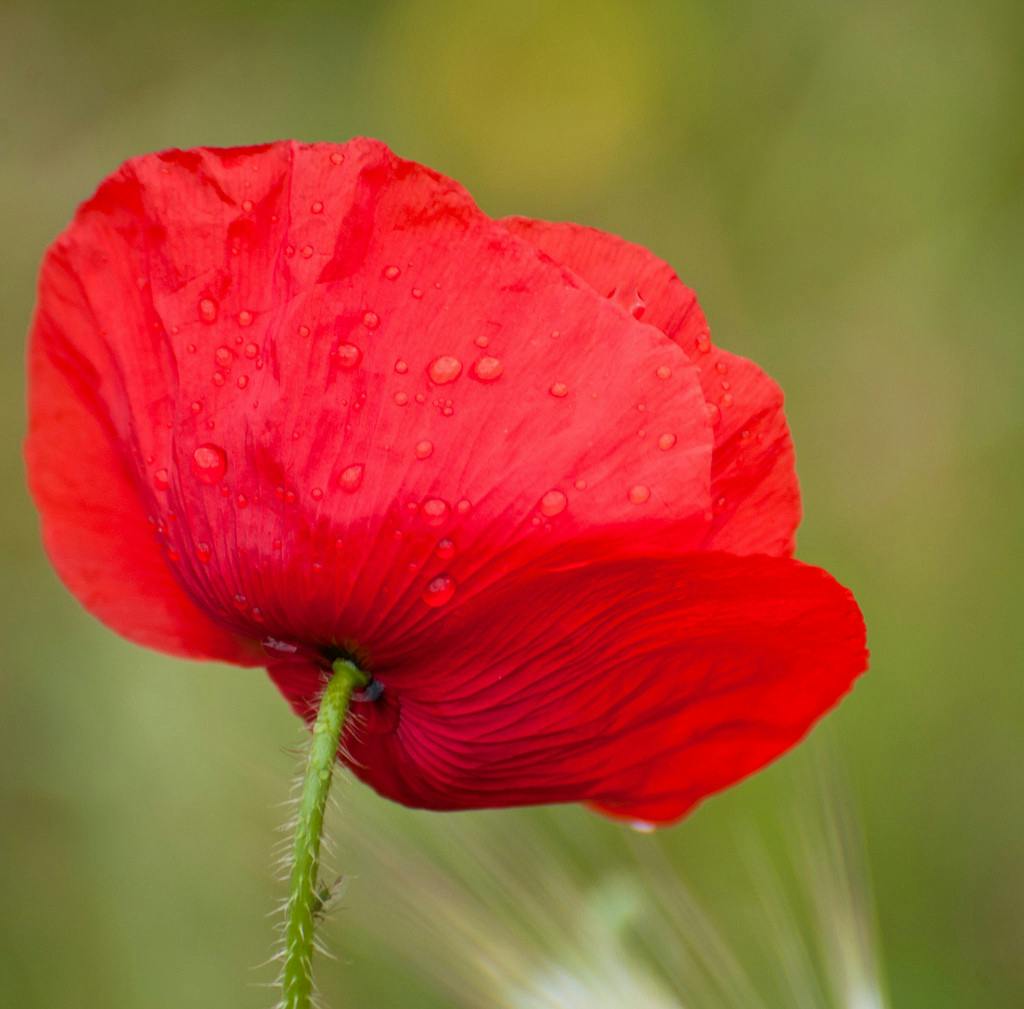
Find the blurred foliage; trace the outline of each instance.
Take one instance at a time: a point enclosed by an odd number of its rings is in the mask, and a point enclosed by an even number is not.
[[[1011,2],[683,3],[308,3],[179,0],[173,4],[3,0],[0,45],[2,453],[0,621],[8,650],[0,674],[0,992],[12,1007],[266,1006],[259,963],[271,942],[269,853],[299,733],[292,716],[260,673],[169,661],[128,645],[86,617],[44,561],[22,476],[23,349],[40,253],[100,178],[128,156],[167,146],[374,135],[463,181],[487,211],[575,219],[617,232],[658,251],[699,291],[718,342],[761,362],[786,388],[806,501],[800,554],[855,588],[869,622],[874,669],[829,723],[862,819],[892,1002],[903,1009],[1012,1009],[1024,992],[1022,685],[1024,513],[1024,255],[1023,14]],[[757,933],[773,927],[741,872],[738,839],[753,832],[770,851],[781,843],[783,811],[806,799],[793,772],[809,759],[804,750],[711,802],[660,841],[715,914],[748,918],[752,939],[735,954],[753,962]],[[334,1005],[434,1007],[447,1003],[378,944],[374,898],[390,868],[365,856],[327,938],[343,958],[319,972]],[[501,813],[504,831],[540,832],[555,847],[571,837],[595,880],[628,873],[619,829],[577,808]],[[371,817],[414,839],[433,817],[389,808],[354,784],[345,794],[345,820]],[[481,844],[493,816],[446,817],[452,846]],[[465,943],[450,943],[452,965],[468,954]]]

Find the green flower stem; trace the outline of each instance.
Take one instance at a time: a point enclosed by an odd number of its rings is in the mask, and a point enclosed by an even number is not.
[[[353,692],[367,684],[369,677],[348,660],[339,659],[333,663],[333,673],[321,697],[305,771],[295,830],[285,937],[284,963],[282,977],[283,1009],[310,1009],[312,996],[312,963],[315,921],[323,902],[323,894],[318,882],[319,861],[324,814],[339,742]]]

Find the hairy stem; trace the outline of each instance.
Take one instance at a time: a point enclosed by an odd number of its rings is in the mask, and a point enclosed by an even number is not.
[[[366,685],[369,677],[349,661],[340,659],[333,663],[333,674],[326,686],[320,701],[304,776],[295,830],[285,937],[284,965],[282,975],[283,1009],[310,1009],[312,996],[312,963],[315,921],[323,902],[323,893],[318,881],[319,861],[324,814],[339,742],[353,692]]]

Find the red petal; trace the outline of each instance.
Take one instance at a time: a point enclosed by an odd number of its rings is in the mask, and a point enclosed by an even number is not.
[[[699,546],[708,526],[711,437],[696,368],[662,332],[635,319],[481,213],[460,186],[368,140],[343,145],[280,144],[243,150],[170,152],[129,162],[83,207],[45,266],[32,352],[39,376],[54,370],[65,384],[34,388],[30,468],[57,472],[70,464],[67,445],[52,450],[46,413],[55,409],[102,418],[110,452],[80,463],[82,483],[108,482],[106,508],[117,515],[153,516],[179,561],[160,575],[169,599],[181,600],[178,584],[211,618],[251,637],[274,636],[326,648],[352,641],[372,656],[413,630],[443,619],[445,594],[471,595],[515,565],[585,531],[616,530],[621,540],[671,540],[676,549]],[[59,508],[39,494],[57,566],[81,595],[76,569],[111,567],[109,538],[83,536],[92,498],[71,496]],[[157,640],[167,602],[144,594],[117,626],[138,639]],[[666,432],[676,439],[670,451],[657,447]]]
[[[700,370],[700,380],[715,434],[711,492],[714,517],[705,548],[741,553],[792,554],[800,506],[791,439],[783,412],[781,389],[752,362],[711,345],[708,324],[693,292],[683,285],[670,266],[645,249],[593,228],[510,217],[504,223],[514,233],[581,275],[597,292],[614,298],[645,322],[658,327],[680,345]]]
[[[385,687],[381,701],[355,707],[362,717],[345,743],[356,773],[385,795],[410,805],[444,809],[587,800],[613,815],[655,822],[676,820],[702,798],[743,778],[792,746],[845,693],[866,664],[863,623],[854,598],[825,572],[788,559],[705,554],[668,558],[616,558],[598,559],[600,546],[592,543],[512,574],[467,604],[452,607],[442,633],[413,635],[374,672]],[[317,670],[294,663],[271,667],[271,676],[307,719],[320,682]]]
[[[41,293],[43,307],[37,317],[30,361],[30,426],[26,450],[31,489],[41,513],[45,546],[61,577],[86,608],[118,632],[142,644],[174,654],[254,665],[263,662],[263,654],[206,616],[182,590],[172,574],[154,526],[149,523],[136,486],[131,457],[114,432],[109,415],[96,393],[101,381],[83,353],[93,338],[93,321],[79,308],[79,295],[68,272],[51,267],[44,272]],[[59,331],[46,308],[49,304],[62,306]]]

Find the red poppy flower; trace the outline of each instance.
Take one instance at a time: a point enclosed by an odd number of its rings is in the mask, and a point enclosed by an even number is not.
[[[31,343],[28,469],[49,553],[63,580],[93,614],[130,639],[174,654],[267,667],[296,711],[309,719],[329,661],[348,654],[374,677],[343,740],[346,760],[360,778],[402,803],[440,809],[584,800],[613,815],[664,823],[793,746],[866,666],[863,624],[853,597],[824,572],[791,559],[800,501],[780,389],[752,363],[714,347],[695,295],[654,255],[612,236],[574,225],[486,217],[458,184],[365,139],[343,145],[280,143],[244,149],[171,151],[130,161],[103,183],[46,255]]]

